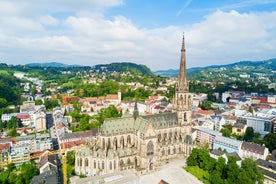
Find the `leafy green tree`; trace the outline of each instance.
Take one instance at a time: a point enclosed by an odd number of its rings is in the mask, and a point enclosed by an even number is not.
[[[16,117],[12,117],[7,123],[7,128],[9,129],[13,129],[17,128],[17,122],[18,124],[17,119]]]
[[[232,156],[231,156],[229,157],[228,158],[228,162],[225,168],[225,176],[227,183],[238,183],[238,178],[237,180],[240,170],[239,166],[236,164],[237,158]]]
[[[24,183],[28,184],[34,176],[39,174],[39,170],[36,166],[34,162],[29,162],[31,163],[23,163],[20,167],[21,172],[21,176],[23,179]]]
[[[40,99],[36,100],[35,101],[35,105],[43,105],[43,101]]]
[[[114,105],[110,105],[106,108],[102,108],[100,114],[105,118],[103,119],[110,118],[121,117],[121,114]]]
[[[238,174],[239,183],[245,183],[243,184],[254,183],[263,183],[264,177],[260,170],[259,169],[257,165],[253,160],[249,158],[246,158],[242,161],[241,166],[241,171],[239,175]]]
[[[230,130],[226,128],[222,128],[220,131],[222,134],[222,136],[229,137],[231,136],[231,131]]]
[[[247,127],[244,135],[244,140],[247,141],[252,141],[254,136],[254,131],[253,127]]]
[[[17,133],[16,128],[12,128],[8,133],[8,136],[13,137],[14,137],[21,135]]]
[[[6,107],[8,104],[7,100],[4,98],[0,98],[0,108]]]
[[[200,104],[200,108],[202,108],[204,110],[211,110],[212,109],[211,104],[212,106],[212,102],[207,100],[208,101],[203,101],[201,105]]]
[[[48,109],[53,109],[55,107],[59,107],[59,103],[57,99],[46,99],[44,104],[47,110]]]
[[[265,145],[269,150],[271,152],[276,149],[276,134],[274,133],[269,133],[265,135],[264,140]]]

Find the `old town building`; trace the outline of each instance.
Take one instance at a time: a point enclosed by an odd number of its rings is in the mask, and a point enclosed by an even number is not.
[[[133,114],[126,113],[120,118],[113,118],[105,120],[102,126],[100,127],[98,136],[94,140],[89,142],[86,147],[76,152],[75,163],[75,170],[77,174],[83,174],[89,176],[101,175],[109,173],[114,173],[122,170],[131,169],[140,174],[154,170],[159,166],[169,161],[170,159],[188,156],[193,148],[193,141],[191,135],[192,101],[186,73],[186,57],[184,37],[183,36],[179,73],[175,94],[173,101],[173,111],[169,112],[152,115],[140,115],[136,103]]]

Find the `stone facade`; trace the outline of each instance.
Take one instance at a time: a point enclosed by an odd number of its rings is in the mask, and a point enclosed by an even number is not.
[[[101,175],[109,173],[114,173],[122,170],[131,169],[140,174],[154,170],[163,163],[167,162],[171,159],[178,157],[184,157],[189,155],[194,145],[191,136],[191,122],[192,108],[191,95],[189,91],[188,81],[186,75],[186,62],[184,36],[183,38],[180,65],[178,80],[176,84],[176,90],[173,102],[173,112],[164,113],[144,116],[139,115],[138,109],[136,104],[132,115],[126,114],[120,118],[107,119],[100,128],[98,136],[94,140],[90,141],[86,147],[76,152],[75,163],[75,170],[77,174],[83,174],[89,176]]]

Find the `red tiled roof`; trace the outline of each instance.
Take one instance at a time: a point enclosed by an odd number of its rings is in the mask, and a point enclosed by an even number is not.
[[[117,95],[113,94],[107,94],[106,97],[106,99],[118,100],[118,95],[116,94]]]
[[[30,115],[28,114],[19,114],[15,117],[18,119],[26,119],[30,118]]]
[[[66,142],[62,143],[65,145],[65,148],[71,148],[77,146],[79,146],[83,144],[86,144],[86,141],[84,140],[79,140],[75,141]]]
[[[199,114],[210,115],[214,114],[214,111],[212,110],[205,110],[199,109],[198,112]]]
[[[2,150],[8,149],[9,151],[10,147],[10,143],[6,143],[4,144],[0,144],[0,152],[1,154]]]
[[[16,137],[10,137],[6,138],[0,138],[0,141],[12,141],[13,144],[17,143],[16,142]]]

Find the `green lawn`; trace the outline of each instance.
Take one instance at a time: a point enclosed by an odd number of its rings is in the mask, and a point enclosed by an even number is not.
[[[190,173],[196,177],[201,181],[206,184],[209,184],[209,174],[208,172],[203,170],[196,166],[189,166],[185,167],[185,170]]]

